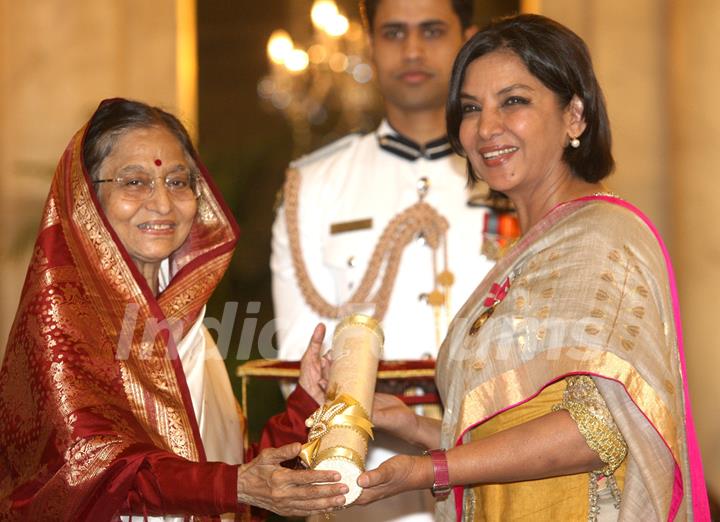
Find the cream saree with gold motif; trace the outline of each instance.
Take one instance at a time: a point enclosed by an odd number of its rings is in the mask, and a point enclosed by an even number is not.
[[[438,357],[437,382],[446,409],[441,432],[444,448],[469,442],[476,427],[532,400],[552,384],[568,376],[582,374],[592,376],[628,446],[619,520],[709,520],[702,470],[690,410],[674,281],[666,251],[650,222],[632,206],[617,198],[595,196],[561,204],[535,225],[482,282],[454,320]],[[454,496],[437,505],[438,520],[474,520],[484,501],[479,488],[456,488]],[[585,496],[578,500],[587,502],[586,490],[567,493]],[[542,479],[533,483],[539,489],[547,486]]]

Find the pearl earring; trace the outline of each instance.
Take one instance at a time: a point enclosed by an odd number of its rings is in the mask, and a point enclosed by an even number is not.
[[[570,146],[575,149],[579,148],[580,144],[580,140],[576,137],[577,138],[573,138],[570,142]]]

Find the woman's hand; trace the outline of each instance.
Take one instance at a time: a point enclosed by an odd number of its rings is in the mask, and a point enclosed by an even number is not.
[[[330,363],[326,357],[321,356],[322,347],[326,329],[324,323],[319,323],[315,328],[312,335],[307,349],[300,362],[300,373],[298,383],[318,404],[322,405],[325,401],[325,391],[327,384],[327,379]]]
[[[440,436],[440,420],[418,415],[397,396],[383,393],[376,393],[374,397],[372,421],[375,426],[411,444],[426,448],[438,447]]]
[[[262,451],[254,460],[239,467],[237,488],[238,502],[257,506],[285,516],[307,516],[315,512],[330,511],[343,505],[345,501],[344,495],[349,489],[343,484],[321,484],[331,482],[337,482],[340,478],[340,474],[333,471],[293,470],[282,467],[280,464],[297,456],[301,448],[299,442],[276,448],[269,448]]]
[[[429,456],[419,456],[397,455],[384,462],[378,468],[362,473],[358,479],[358,485],[364,488],[362,494],[355,503],[360,504],[366,504],[407,491],[413,490],[430,489],[433,483],[434,475],[432,463]]]
[[[394,395],[382,393],[376,393],[374,396],[372,416],[372,423],[378,428],[388,432],[395,436],[411,442],[415,439],[411,436],[419,429],[418,417],[413,410],[409,407],[398,397]]]

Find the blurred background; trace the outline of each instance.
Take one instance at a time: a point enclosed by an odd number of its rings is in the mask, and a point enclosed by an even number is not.
[[[380,103],[365,53],[355,0],[324,0],[321,10],[313,10],[314,0],[266,0],[262,2],[223,0],[0,0],[0,348],[0,357],[10,329],[51,176],[65,146],[103,98],[119,96],[147,101],[177,114],[194,134],[202,159],[213,174],[240,224],[242,234],[232,265],[209,306],[208,315],[221,319],[226,302],[239,302],[227,363],[231,373],[246,355],[238,348],[243,327],[253,339],[273,333],[268,259],[274,202],[289,161],[349,132],[372,129],[380,119]],[[720,48],[714,40],[720,29],[720,1],[706,0],[476,0],[477,22],[481,26],[494,16],[522,11],[542,13],[568,25],[587,41],[608,102],[618,171],[609,180],[611,189],[645,210],[661,231],[674,259],[683,314],[686,351],[693,406],[709,484],[715,498],[720,498],[720,378],[720,346],[715,299],[720,295],[720,134],[720,104],[714,103],[720,79]],[[255,435],[265,418],[283,406],[276,384],[254,380],[248,388],[251,432]]]

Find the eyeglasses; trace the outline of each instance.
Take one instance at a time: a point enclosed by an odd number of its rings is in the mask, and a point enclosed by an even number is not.
[[[133,201],[141,201],[150,198],[154,192],[156,179],[162,179],[169,196],[176,200],[184,200],[197,199],[200,195],[200,190],[197,175],[185,173],[172,173],[162,176],[156,178],[144,173],[129,173],[113,178],[94,180],[93,183],[104,183],[109,182],[114,183],[121,196],[125,199]]]

